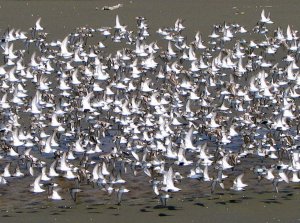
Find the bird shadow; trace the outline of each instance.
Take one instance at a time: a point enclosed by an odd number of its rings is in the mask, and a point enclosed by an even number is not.
[[[168,205],[166,206],[162,205],[157,205],[152,208],[154,209],[166,209],[172,211],[179,210],[176,206]]]
[[[10,215],[2,215],[2,217],[7,217],[5,218],[9,217],[13,217]]]
[[[282,203],[274,199],[269,199],[261,201],[262,202],[268,204],[282,204]]]
[[[173,216],[165,213],[159,213],[158,216],[160,217],[162,217]]]
[[[236,199],[232,199],[228,201],[229,203],[234,204],[240,203],[243,201],[241,200]]]
[[[215,203],[217,204],[226,205],[226,202],[220,201],[218,202]]]
[[[248,197],[244,196],[246,197],[241,197],[238,199],[245,200],[250,200],[254,198],[250,197],[247,196]]]
[[[285,195],[288,197],[290,197],[294,195],[293,193],[289,193]]]
[[[139,210],[141,211],[140,212],[146,213],[149,212],[154,212],[149,210],[148,210],[144,208],[143,208]]]
[[[93,207],[88,207],[85,209],[89,210],[93,210],[97,208]]]
[[[202,203],[198,202],[193,204],[197,206],[205,207],[206,206]]]

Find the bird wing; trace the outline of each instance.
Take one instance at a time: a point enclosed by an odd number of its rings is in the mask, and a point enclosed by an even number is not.
[[[244,175],[244,173],[240,174],[239,176],[237,176],[235,180],[238,185],[243,184],[242,179]]]
[[[281,171],[279,173],[280,178],[287,183],[289,183],[289,180],[285,172]]]

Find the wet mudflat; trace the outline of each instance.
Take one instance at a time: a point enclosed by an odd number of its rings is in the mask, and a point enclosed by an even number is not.
[[[279,194],[269,193],[260,194],[248,192],[229,194],[218,194],[211,196],[199,198],[185,198],[179,199],[175,196],[166,207],[162,207],[156,199],[133,199],[127,200],[120,206],[112,204],[102,204],[82,203],[59,206],[59,203],[40,206],[41,205],[34,205],[29,208],[18,208],[7,210],[1,210],[1,221],[8,222],[15,222],[22,219],[22,222],[76,222],[80,221],[91,222],[97,222],[101,221],[110,222],[146,222],[197,222],[201,221],[206,222],[252,222],[256,221],[261,222],[296,222],[300,221],[298,206],[299,194],[296,189],[291,192],[286,190]]]

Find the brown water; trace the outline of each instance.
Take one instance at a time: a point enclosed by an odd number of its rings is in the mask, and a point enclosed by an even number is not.
[[[116,196],[109,197],[103,192],[88,185],[83,186],[83,191],[79,196],[77,204],[72,201],[67,190],[60,191],[66,201],[53,202],[47,201],[46,195],[33,195],[28,192],[31,179],[26,182],[22,180],[17,180],[9,186],[0,187],[0,222],[110,222],[220,222],[296,222],[300,220],[299,206],[298,201],[300,197],[298,185],[294,184],[282,187],[279,194],[274,193],[271,183],[263,182],[258,184],[253,176],[245,176],[249,184],[254,185],[245,192],[234,192],[218,190],[219,194],[210,195],[209,184],[190,180],[188,185],[184,183],[180,184],[183,191],[179,194],[172,194],[173,198],[169,200],[168,207],[160,207],[157,198],[153,197],[152,189],[149,184],[145,185],[140,182],[148,182],[142,175],[127,184],[132,191],[124,196],[124,200],[121,206],[116,206]],[[154,1],[134,0],[130,1],[0,1],[0,28],[4,32],[7,27],[25,30],[34,25],[37,18],[42,17],[42,25],[49,33],[49,39],[62,39],[75,28],[81,26],[89,26],[95,28],[106,26],[114,26],[115,15],[119,14],[122,23],[128,25],[130,29],[135,29],[135,16],[142,16],[146,17],[150,26],[151,40],[156,39],[155,31],[160,27],[171,26],[177,18],[185,19],[184,25],[188,28],[184,31],[190,42],[199,29],[205,38],[211,31],[212,25],[216,23],[229,22],[236,22],[244,25],[246,29],[251,29],[256,23],[263,8],[271,12],[271,18],[274,22],[273,28],[277,26],[285,27],[289,24],[297,30],[300,26],[299,16],[300,10],[299,1],[295,0],[285,1],[248,1],[218,0],[214,1],[192,0],[183,1],[175,0]],[[125,6],[115,11],[105,11],[99,10],[105,5],[114,5],[121,2]],[[15,190],[15,194],[10,194],[10,186],[23,189]]]

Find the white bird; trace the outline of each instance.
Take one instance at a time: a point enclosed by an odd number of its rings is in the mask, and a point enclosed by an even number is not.
[[[37,31],[41,31],[45,29],[41,26],[40,21],[41,23],[41,18],[40,18],[36,21],[34,29]]]
[[[300,179],[298,175],[298,170],[293,170],[292,173],[292,177],[288,180],[295,183],[296,183],[300,182]]]
[[[270,12],[268,16],[269,17],[266,17],[264,9],[263,9],[261,13],[261,17],[260,22],[264,23],[271,24],[273,23],[270,18]]]
[[[6,179],[2,176],[0,176],[0,185],[6,185],[7,183]]]
[[[118,29],[122,31],[122,32],[126,31],[126,26],[122,26],[120,23],[118,14],[117,16],[116,14],[116,23],[114,27],[116,29]]]
[[[119,206],[121,204],[122,198],[124,193],[127,193],[131,190],[126,189],[124,186],[121,186],[121,188],[117,189],[117,193],[118,203]]]
[[[180,189],[176,187],[175,187],[173,179],[173,170],[171,166],[168,171],[164,174],[164,184],[165,186],[160,189],[166,192],[177,192],[181,190],[182,189]]]
[[[49,195],[48,196],[49,199],[54,200],[63,200],[63,198],[62,198],[60,194],[59,196],[58,190],[59,192],[60,188],[53,188],[52,186],[51,194]]]
[[[60,46],[60,56],[61,56],[66,59],[70,58],[73,54],[73,53],[68,50],[68,38],[69,38],[67,35],[61,43]]]
[[[30,190],[31,192],[38,193],[44,192],[45,190],[41,188],[40,183],[42,176],[42,174],[41,174],[37,176],[33,184],[31,189]]]
[[[228,158],[228,156],[226,155],[224,156],[223,156],[221,160],[218,161],[218,162],[223,170],[225,170],[233,168],[233,166],[229,164],[227,160]]]
[[[233,186],[230,188],[237,191],[245,190],[243,189],[248,186],[248,185],[242,182],[242,179],[244,175],[243,173],[241,174],[237,177],[235,179],[233,183]]]

